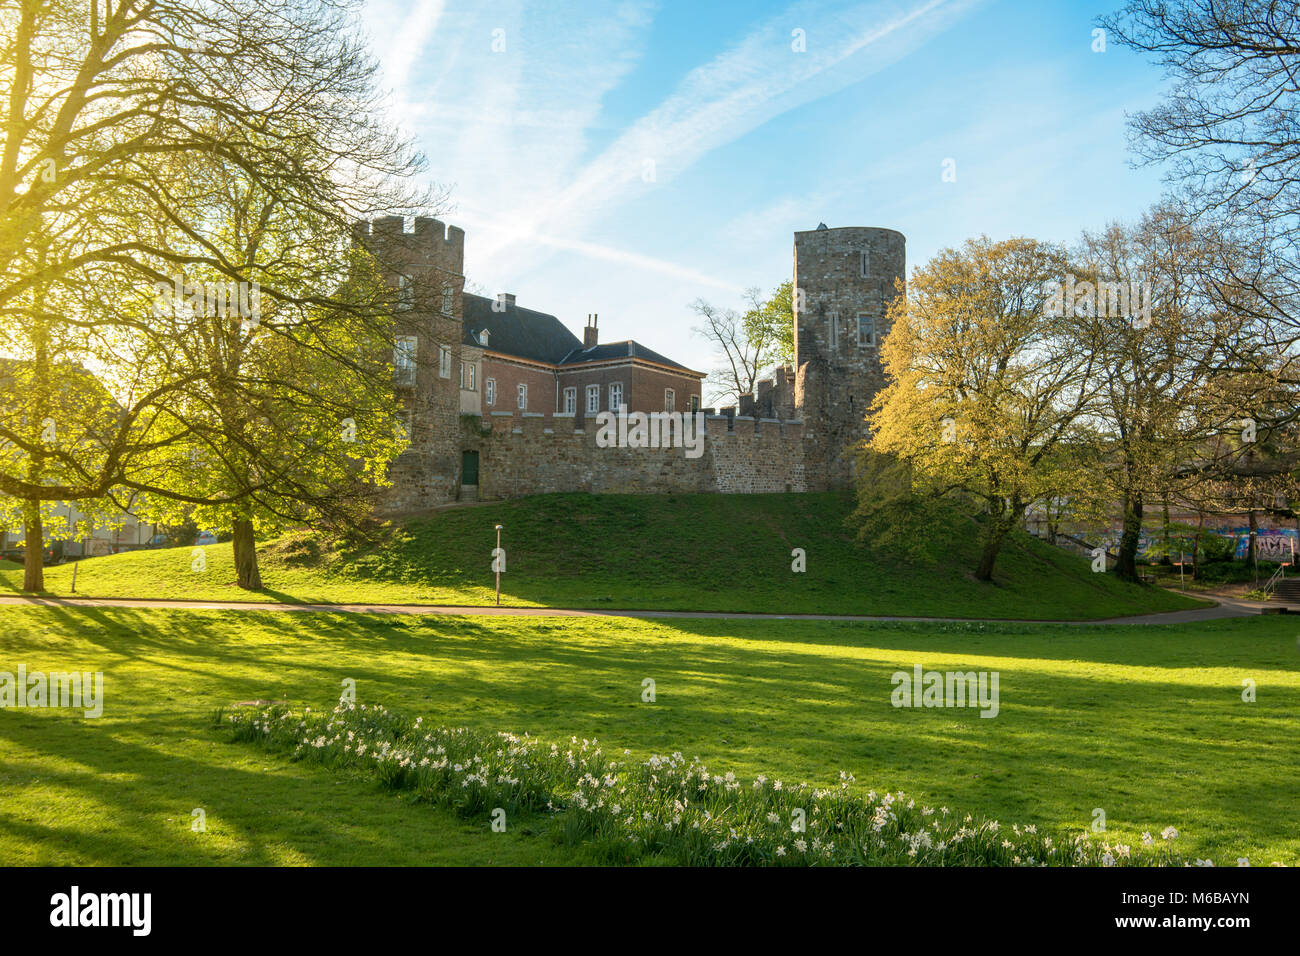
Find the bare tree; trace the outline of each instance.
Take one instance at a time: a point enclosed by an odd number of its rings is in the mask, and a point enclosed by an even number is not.
[[[1141,163],[1168,163],[1168,179],[1182,191],[1194,216],[1221,234],[1236,233],[1252,254],[1227,263],[1214,280],[1228,291],[1220,297],[1228,302],[1243,288],[1252,294],[1234,303],[1254,323],[1241,338],[1253,347],[1235,357],[1268,374],[1279,374],[1284,383],[1300,384],[1300,6],[1273,0],[1133,0],[1101,22],[1117,42],[1152,56],[1174,82],[1162,103],[1131,118],[1131,143]],[[1300,415],[1300,410],[1292,409],[1279,426]]]
[[[714,345],[718,365],[707,378],[708,393],[706,399],[709,404],[739,403],[741,395],[753,395],[761,372],[771,364],[781,345],[771,331],[770,324],[758,320],[767,308],[759,288],[750,288],[744,293],[749,307],[744,313],[718,308],[703,299],[698,299],[689,306],[702,322],[692,330]]]

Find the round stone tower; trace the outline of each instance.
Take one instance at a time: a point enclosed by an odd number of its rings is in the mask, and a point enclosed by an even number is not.
[[[864,415],[885,380],[878,349],[889,329],[885,309],[896,294],[896,282],[905,276],[905,236],[892,229],[868,227],[827,228],[823,223],[814,230],[794,233],[795,386],[796,413],[803,421],[806,476],[809,490],[844,488],[852,483],[855,445],[866,435]]]

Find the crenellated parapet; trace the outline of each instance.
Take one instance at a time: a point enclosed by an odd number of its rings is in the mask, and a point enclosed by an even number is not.
[[[414,292],[421,298],[413,304],[412,311],[445,311],[441,297],[444,286],[451,285],[458,297],[463,288],[464,252],[464,230],[430,217],[415,217],[387,216],[368,221],[358,220],[353,227],[353,242],[371,252],[379,262],[384,271],[395,278],[400,275],[413,283]],[[459,309],[448,310],[459,314]]]

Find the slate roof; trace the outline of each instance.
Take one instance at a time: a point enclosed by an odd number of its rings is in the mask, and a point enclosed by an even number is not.
[[[479,334],[485,328],[489,333],[488,350],[560,366],[574,366],[589,362],[636,358],[689,372],[686,367],[633,341],[598,344],[590,349],[554,316],[507,303],[503,311],[493,311],[493,298],[466,293],[463,297],[463,344],[480,347]]]
[[[636,358],[686,371],[690,370],[676,362],[633,341],[628,341],[599,344],[591,348],[579,348],[571,352],[562,359],[559,364],[567,366],[588,362],[613,360],[623,358]]]
[[[503,311],[497,312],[492,309],[493,299],[466,293],[463,297],[463,343],[470,345],[479,346],[478,333],[484,329],[489,331],[488,348],[493,351],[552,364],[557,364],[573,351],[581,349],[583,343],[554,316],[508,304]]]

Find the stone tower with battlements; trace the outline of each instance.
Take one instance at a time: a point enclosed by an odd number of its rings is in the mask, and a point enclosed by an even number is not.
[[[845,488],[851,484],[855,446],[866,436],[865,413],[885,381],[878,348],[889,330],[885,311],[905,273],[905,236],[893,229],[868,227],[827,228],[824,224],[813,230],[794,233],[795,413],[803,421],[805,466],[809,491]]]
[[[400,215],[355,223],[353,241],[368,248],[378,261],[386,282],[395,290],[398,306],[394,317],[397,340],[395,387],[409,434],[409,447],[389,467],[393,485],[388,503],[389,511],[418,511],[456,498],[461,464],[459,367],[462,343],[464,268],[464,230],[425,216],[406,221]]]

